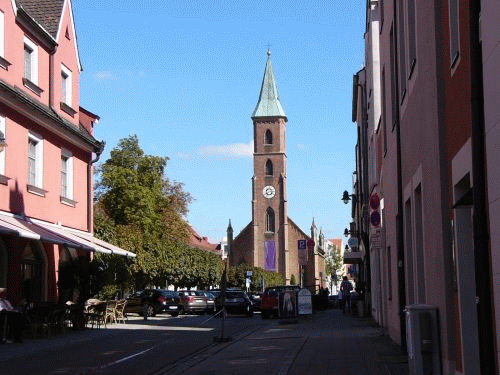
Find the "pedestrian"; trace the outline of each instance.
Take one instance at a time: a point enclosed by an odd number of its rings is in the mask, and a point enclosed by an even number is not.
[[[346,309],[350,315],[351,311],[351,292],[353,289],[352,283],[347,279],[347,276],[343,276],[343,280],[340,286],[340,290],[342,295],[343,315],[345,315],[346,311]]]
[[[22,333],[24,326],[24,318],[21,312],[14,308],[10,301],[7,298],[7,288],[0,288],[0,331],[2,343],[7,342],[8,330],[9,326],[12,330],[14,342],[22,342]]]

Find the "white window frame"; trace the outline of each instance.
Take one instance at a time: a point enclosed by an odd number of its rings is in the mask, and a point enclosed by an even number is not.
[[[24,40],[24,46],[29,48],[33,51],[30,54],[31,59],[31,63],[30,70],[31,77],[26,77],[26,68],[24,72],[24,77],[36,85],[38,85],[38,46],[28,38],[25,35]],[[24,57],[23,55],[23,62],[25,65]]]
[[[74,166],[73,168],[74,161],[73,154],[69,151],[61,148],[61,159],[65,157],[67,161],[66,164],[66,195],[63,195],[62,186],[62,177],[61,180],[61,197],[68,199],[73,200],[74,172]],[[61,172],[61,178],[62,176],[62,169]]]
[[[61,101],[70,107],[72,107],[72,72],[63,64],[61,64]],[[65,95],[62,94],[65,93]]]
[[[3,147],[0,151],[0,175],[5,175],[5,147]],[[2,115],[0,115],[0,130],[3,134],[4,138],[6,138],[6,118]]]
[[[28,136],[28,140],[35,141],[37,143],[35,151],[35,185],[30,184],[29,177],[29,167],[28,170],[28,185],[31,185],[43,189],[43,141],[42,137],[30,132]],[[29,148],[29,142],[28,145]]]
[[[0,57],[5,57],[5,18],[4,13],[1,9],[0,11]]]

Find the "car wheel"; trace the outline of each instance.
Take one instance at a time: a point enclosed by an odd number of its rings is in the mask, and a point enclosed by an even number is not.
[[[173,317],[176,317],[180,314],[178,313],[171,313],[169,314]]]
[[[156,313],[155,309],[153,305],[148,305],[147,310],[148,317],[153,317],[157,314]]]

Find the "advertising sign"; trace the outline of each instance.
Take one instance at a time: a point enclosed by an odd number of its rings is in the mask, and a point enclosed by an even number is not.
[[[311,292],[307,289],[301,289],[298,293],[298,313],[299,315],[303,315],[312,314],[312,301]]]
[[[295,289],[291,288],[284,287],[282,291],[279,292],[278,299],[279,317],[284,319],[295,318],[297,317],[297,295]]]

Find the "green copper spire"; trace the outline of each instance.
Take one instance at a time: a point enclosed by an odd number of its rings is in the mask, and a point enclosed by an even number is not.
[[[267,54],[268,55],[258,103],[252,115],[252,118],[263,117],[284,117],[286,120],[286,115],[279,98],[279,94],[275,79],[270,57],[271,53],[268,49]]]

